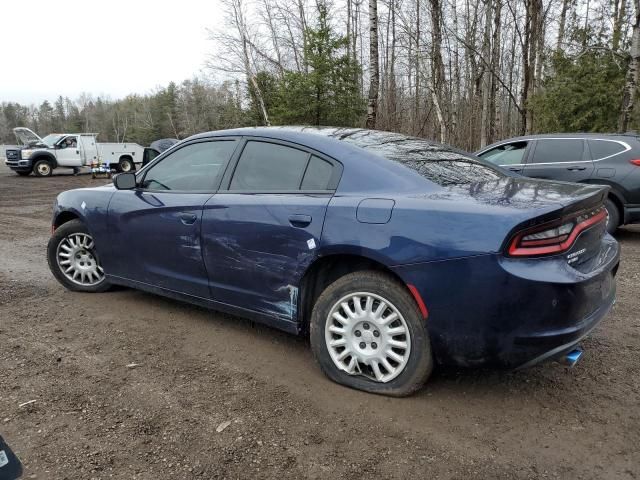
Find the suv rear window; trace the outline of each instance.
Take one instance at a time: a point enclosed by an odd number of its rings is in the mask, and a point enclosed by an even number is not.
[[[581,139],[538,139],[536,143],[534,154],[532,160],[528,163],[543,163],[566,162],[575,162],[583,160],[584,141]]]
[[[606,140],[595,140],[589,139],[588,143],[591,154],[593,160],[597,160],[612,156],[625,151],[627,147],[617,142]]]

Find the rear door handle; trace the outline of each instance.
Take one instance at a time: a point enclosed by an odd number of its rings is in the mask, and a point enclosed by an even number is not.
[[[586,167],[582,166],[571,166],[566,168],[568,169],[566,170],[573,171],[579,171],[586,170]]]
[[[293,214],[289,216],[289,221],[291,225],[295,227],[302,228],[307,227],[312,222],[312,218],[310,215],[300,214]]]
[[[179,216],[181,222],[185,225],[192,225],[196,222],[197,218],[197,214],[182,212]]]

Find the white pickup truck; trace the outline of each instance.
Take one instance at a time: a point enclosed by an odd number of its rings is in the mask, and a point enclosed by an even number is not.
[[[93,133],[71,134],[50,134],[42,138],[26,127],[13,128],[14,133],[22,145],[21,147],[7,150],[5,164],[11,169],[20,175],[26,176],[33,172],[37,176],[50,176],[55,168],[71,168],[76,169],[96,163],[107,164],[119,171],[124,172],[136,170],[136,163],[143,163],[144,147],[134,143],[97,143],[96,138],[97,134]]]

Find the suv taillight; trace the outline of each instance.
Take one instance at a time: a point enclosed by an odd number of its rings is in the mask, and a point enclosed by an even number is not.
[[[579,213],[572,217],[568,217],[548,224],[519,232],[514,236],[509,245],[507,253],[511,256],[540,256],[561,253],[570,249],[579,234],[583,231],[601,222],[606,221],[607,213],[603,206],[596,209]]]
[[[630,163],[636,166],[640,166],[640,159],[632,159],[634,160],[630,160]]]

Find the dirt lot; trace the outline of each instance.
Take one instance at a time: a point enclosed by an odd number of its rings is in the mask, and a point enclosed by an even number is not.
[[[306,340],[238,319],[128,289],[97,295],[69,293],[53,280],[45,261],[45,245],[48,237],[51,206],[57,191],[106,182],[85,176],[57,175],[49,179],[20,178],[0,165],[0,431],[26,465],[26,478],[57,479],[124,478],[148,479],[235,478],[640,478],[640,294],[640,228],[625,228],[619,235],[624,255],[618,278],[618,302],[613,312],[585,343],[585,357],[573,370],[551,363],[520,372],[437,370],[426,388],[409,399],[391,399],[356,392],[328,382],[315,366]],[[223,431],[216,431],[224,423],[231,422]]]

